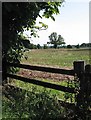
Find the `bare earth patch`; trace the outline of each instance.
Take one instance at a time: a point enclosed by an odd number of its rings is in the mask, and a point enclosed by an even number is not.
[[[54,81],[58,81],[69,80],[73,79],[74,77],[66,75],[58,74],[53,73],[41,72],[37,71],[23,70],[24,69],[20,70],[20,72],[18,74],[24,77],[31,78],[35,78],[39,79],[37,78],[44,79],[49,79]]]

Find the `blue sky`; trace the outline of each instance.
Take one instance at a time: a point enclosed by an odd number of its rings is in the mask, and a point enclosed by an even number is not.
[[[39,31],[38,33],[40,37],[41,38],[31,38],[33,39],[29,42],[31,42],[35,44],[42,44],[40,45],[46,44],[49,40],[48,36],[53,32],[58,32],[56,33],[61,34],[64,39],[67,45],[68,44],[78,44],[78,43],[80,44],[86,42],[84,43],[88,43],[89,41],[89,1],[87,0],[65,0],[65,1],[60,9],[60,13],[59,15],[55,15],[55,22],[50,19],[42,19],[42,20],[38,18],[37,19],[37,25],[39,21],[41,21],[47,24],[48,25],[48,29],[47,30]],[[27,35],[29,35],[29,32],[26,32]]]

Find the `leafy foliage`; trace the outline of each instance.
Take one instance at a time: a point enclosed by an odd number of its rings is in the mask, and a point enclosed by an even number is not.
[[[43,48],[46,49],[48,48],[47,44],[44,44]]]
[[[72,48],[72,45],[67,45],[67,48]]]
[[[38,17],[44,17],[48,18],[50,17],[54,20],[53,14],[59,14],[59,8],[57,7],[61,7],[63,0],[60,2],[3,2],[2,5],[2,35],[3,43],[2,41],[3,51],[2,49],[3,55],[3,63],[5,63],[5,61],[12,62],[17,62],[19,63],[23,55],[24,51],[24,46],[21,41],[21,37],[20,35],[25,29],[30,30],[30,35],[36,37],[36,30],[42,29],[43,28],[41,27],[46,28],[48,27],[44,24],[40,22],[41,26],[42,27],[35,26],[37,16]],[[42,15],[40,15],[40,12],[42,9],[43,11]]]
[[[40,44],[37,44],[37,48],[40,49],[41,48]]]
[[[79,48],[80,48],[80,45],[79,44],[74,47]]]
[[[15,99],[14,100],[12,99],[14,101],[8,101],[7,103],[5,99],[3,102],[3,118],[20,118],[18,119],[24,118],[28,119],[29,118],[31,120],[38,120],[36,119],[42,120],[46,120],[50,119],[51,120],[59,119],[63,116],[62,115],[61,113],[65,111],[64,110],[62,106],[60,106],[60,103],[59,103],[56,95],[51,95],[50,92],[45,89],[42,91],[41,91],[38,93],[36,88],[34,87],[30,90],[32,91],[24,91],[26,90],[18,91],[17,95],[15,92],[14,95]]]
[[[42,16],[47,17],[45,18],[53,17],[53,14],[58,14],[59,12],[58,7],[61,6],[62,2],[51,2],[53,3],[49,2],[48,3],[44,2],[43,3],[41,2],[25,2],[27,3],[20,2],[22,3],[18,2],[14,2],[14,3],[12,2],[8,3],[4,2],[2,6],[3,7],[2,14],[3,24],[2,22],[3,26],[2,24],[3,31],[2,29],[3,33],[3,55],[7,55],[6,54],[8,50],[8,49],[12,47],[12,44],[15,48],[15,45],[19,41],[18,35],[24,31],[24,27],[25,28],[28,30],[30,30],[31,34],[32,35],[36,37],[36,33],[34,31],[36,27],[35,25],[37,16],[41,17],[42,19]],[[42,10],[44,11],[42,15],[40,16],[40,11]],[[45,26],[43,25],[45,24],[41,23],[43,27]]]
[[[54,48],[57,48],[58,44],[59,45],[65,44],[63,37],[61,35],[57,35],[57,34],[58,33],[55,32],[51,33],[50,37],[49,35],[50,43],[54,45]]]

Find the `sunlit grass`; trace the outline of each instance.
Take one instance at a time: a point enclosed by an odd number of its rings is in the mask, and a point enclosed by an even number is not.
[[[28,56],[28,59],[27,60],[23,58],[22,61],[22,63],[37,65],[49,66],[58,67],[69,68],[67,67],[72,68],[74,60],[75,61],[79,60],[83,60],[86,62],[84,63],[89,63],[90,59],[89,53],[89,49],[86,50],[80,49],[75,50],[77,49],[70,50],[66,49],[40,49],[36,50],[32,50],[25,53],[25,56]]]

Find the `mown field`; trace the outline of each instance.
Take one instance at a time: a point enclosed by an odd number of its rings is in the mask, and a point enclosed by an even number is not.
[[[73,66],[73,62],[79,60],[84,60],[86,64],[89,63],[90,59],[90,54],[91,50],[87,49],[38,49],[36,50],[31,50],[26,52],[25,55],[27,58],[27,60],[23,58],[22,61],[22,63],[36,65],[50,66],[64,68],[72,68]]]

